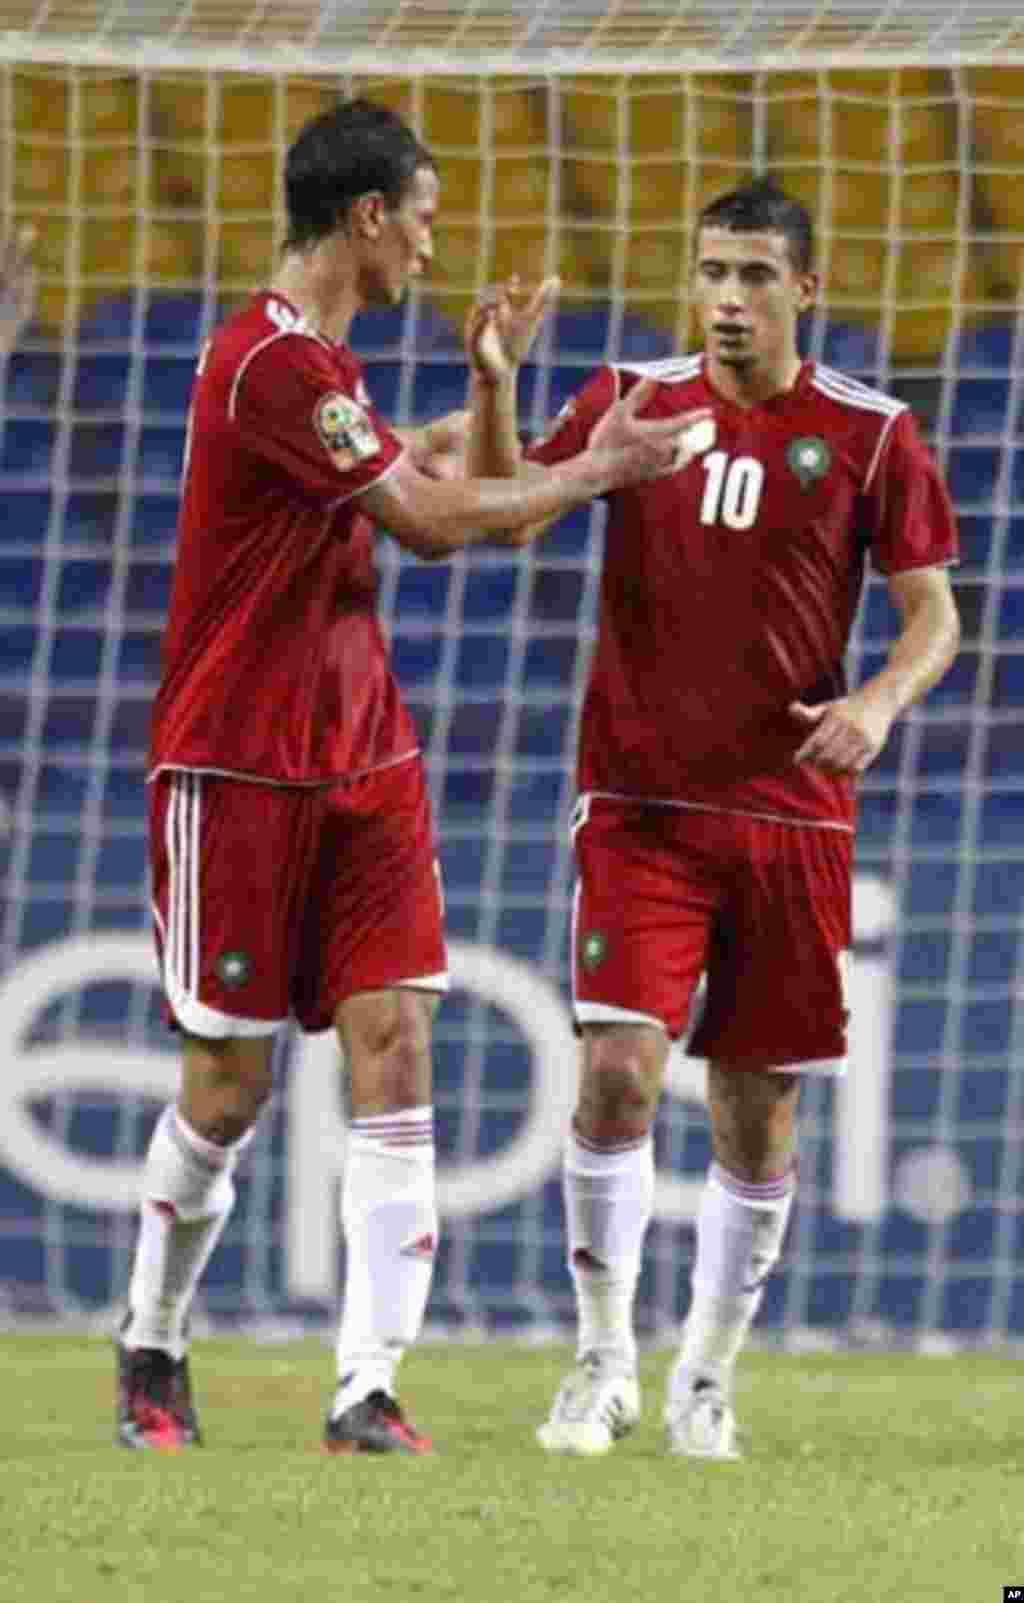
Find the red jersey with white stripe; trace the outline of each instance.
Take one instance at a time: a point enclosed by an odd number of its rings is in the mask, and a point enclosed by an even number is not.
[[[958,548],[953,510],[934,463],[905,405],[820,365],[804,363],[793,388],[747,410],[727,402],[710,385],[700,355],[641,366],[600,368],[529,454],[537,463],[556,464],[583,449],[598,418],[644,375],[659,381],[643,415],[656,418],[710,406],[715,423],[705,450],[674,475],[610,495],[597,645],[582,717],[578,780],[583,790],[853,827],[853,782],[791,760],[805,736],[786,711],[793,700],[818,703],[845,693],[843,659],[861,590],[866,557],[885,575],[952,561]]]
[[[418,743],[394,679],[377,615],[372,523],[360,509],[358,496],[391,469],[403,447],[370,403],[360,364],[351,352],[324,339],[281,297],[264,292],[218,331],[204,352],[194,390],[178,534],[177,560],[151,735],[150,770],[170,767],[214,771],[279,783],[312,784],[370,771],[414,753]]]

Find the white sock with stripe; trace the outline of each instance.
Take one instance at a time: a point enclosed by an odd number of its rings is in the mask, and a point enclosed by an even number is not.
[[[571,1130],[565,1147],[563,1181],[568,1234],[569,1265],[575,1288],[578,1314],[577,1357],[593,1352],[609,1363],[631,1370],[636,1366],[636,1343],[633,1325],[633,1305],[640,1272],[643,1243],[651,1216],[654,1186],[653,1142],[649,1136],[627,1147],[614,1150],[598,1149]]]
[[[185,1326],[197,1285],[222,1234],[235,1202],[233,1173],[240,1151],[249,1143],[249,1135],[230,1147],[221,1147],[204,1139],[187,1124],[175,1107],[168,1106],[156,1124],[144,1164],[139,1230],[129,1295],[129,1318],[120,1339],[127,1348],[160,1348],[179,1360],[187,1347]]]
[[[337,1370],[340,1383],[333,1410],[337,1414],[377,1388],[393,1394],[395,1368],[406,1348],[418,1338],[431,1285],[438,1235],[434,1180],[435,1158],[432,1105],[356,1119],[350,1125],[342,1191],[342,1220],[347,1256],[343,1310],[337,1341]]]
[[[713,1162],[698,1208],[696,1260],[692,1277],[692,1298],[683,1333],[677,1372],[682,1376],[711,1379],[728,1391],[735,1361],[760,1305],[766,1279],[779,1258],[796,1188],[796,1166],[792,1163],[781,1175],[762,1183],[747,1183]]]

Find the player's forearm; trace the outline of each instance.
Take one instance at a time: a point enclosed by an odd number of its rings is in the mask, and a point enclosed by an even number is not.
[[[418,477],[411,485],[388,483],[385,495],[378,502],[372,488],[365,496],[366,508],[400,543],[424,559],[440,560],[462,549],[488,540],[515,546],[527,544],[549,522],[612,488],[620,465],[620,452],[587,451],[538,475],[516,480],[489,478],[440,483]]]
[[[486,382],[477,373],[472,375],[469,394],[470,418],[467,459],[467,475],[471,478],[514,478],[520,475],[521,453],[517,423],[516,376],[514,372],[495,382]]]
[[[892,645],[884,668],[860,687],[862,694],[885,704],[892,717],[896,717],[924,696],[943,678],[955,658],[960,640],[960,624],[955,604],[948,594],[939,592],[922,598],[903,615],[901,631]]]

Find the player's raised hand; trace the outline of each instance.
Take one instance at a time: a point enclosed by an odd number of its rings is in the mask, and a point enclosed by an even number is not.
[[[504,284],[485,291],[468,312],[464,331],[467,356],[474,372],[488,383],[496,384],[513,375],[530,350],[543,319],[553,305],[561,286],[558,277],[548,277],[532,290],[522,285],[517,274]]]
[[[33,254],[36,237],[35,229],[28,224],[9,235],[0,248],[0,358],[11,349],[32,312],[35,303],[36,275]]]
[[[814,706],[793,702],[788,710],[795,723],[806,731],[806,737],[794,755],[794,762],[812,764],[834,774],[856,775],[865,771],[883,749],[892,723],[892,714],[877,701],[856,693]]]
[[[640,482],[679,471],[695,455],[707,449],[713,441],[713,420],[710,408],[697,408],[665,418],[644,420],[638,415],[654,394],[657,385],[653,379],[644,379],[609,409],[591,432],[589,446],[590,450],[623,453],[627,476],[617,481],[621,484]]]

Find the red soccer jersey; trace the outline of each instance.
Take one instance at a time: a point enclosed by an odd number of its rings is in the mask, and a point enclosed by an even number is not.
[[[791,760],[805,736],[786,712],[791,701],[821,702],[844,693],[843,658],[859,597],[866,553],[884,574],[950,562],[956,555],[955,516],[933,461],[905,405],[820,365],[805,363],[793,388],[747,411],[728,402],[710,387],[700,355],[635,367],[599,369],[528,455],[550,465],[583,449],[595,422],[645,374],[660,381],[644,416],[667,416],[699,407],[712,407],[716,438],[704,453],[672,476],[610,495],[597,644],[583,711],[578,774],[580,789],[849,825],[854,815],[853,783]]]
[[[311,784],[371,770],[416,751],[417,737],[394,680],[376,611],[377,582],[371,521],[359,510],[359,494],[389,471],[403,448],[368,400],[360,364],[350,351],[319,336],[282,297],[263,293],[218,331],[202,357],[192,403],[173,589],[152,728],[150,766],[212,770],[280,783]]]

